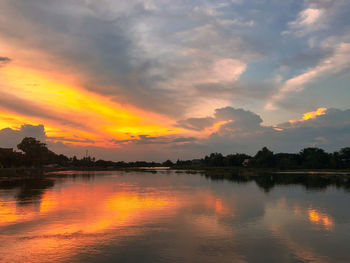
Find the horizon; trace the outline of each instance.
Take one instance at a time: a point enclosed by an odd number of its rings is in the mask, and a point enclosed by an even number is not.
[[[350,137],[350,69],[350,3],[344,0],[336,1],[310,0],[298,1],[246,1],[236,0],[212,2],[195,0],[168,2],[154,0],[116,1],[106,0],[97,3],[90,1],[15,1],[0,1],[0,147],[15,147],[23,137],[34,137],[46,143],[51,150],[59,154],[82,157],[87,151],[98,159],[117,161],[156,161],[198,159],[213,152],[254,154],[264,146],[275,152],[296,153],[306,147],[317,147],[331,153],[349,145]]]
[[[309,147],[301,149],[296,152],[272,152],[269,148],[265,146],[260,149],[254,154],[250,154],[239,152],[232,152],[227,154],[223,154],[219,152],[213,152],[209,154],[186,160],[186,159],[177,158],[173,159],[169,158],[166,158],[160,161],[152,160],[144,161],[146,160],[135,160],[131,161],[119,160],[115,161],[111,160],[105,160],[96,158],[87,151],[80,156],[72,155],[66,155],[59,153],[58,154],[52,151],[48,148],[46,143],[41,141],[36,138],[32,137],[24,137],[15,148],[11,147],[7,148],[0,148],[0,152],[10,150],[11,153],[21,153],[25,155],[27,154],[23,149],[21,145],[23,142],[29,139],[36,142],[30,147],[36,148],[36,146],[40,145],[44,146],[44,151],[52,152],[56,157],[62,154],[64,158],[71,161],[74,159],[79,160],[79,156],[82,160],[87,159],[93,163],[100,161],[115,162],[113,163],[123,162],[127,163],[140,162],[160,164],[163,165],[169,161],[175,164],[179,162],[196,161],[203,161],[208,158],[215,158],[214,156],[220,155],[223,158],[227,158],[232,157],[241,159],[246,160],[246,158],[251,159],[255,159],[262,152],[266,151],[271,153],[275,158],[279,155],[295,155],[294,157],[298,155],[301,156],[305,151],[314,154],[320,154],[327,156],[327,158],[335,158],[340,162],[344,162],[343,158],[349,154],[350,147],[344,146],[336,151],[330,152],[318,147]],[[52,159],[50,164],[58,164],[59,159]],[[37,151],[33,156],[41,154]],[[340,168],[335,165],[333,168]],[[227,165],[230,166],[238,166],[236,165]]]

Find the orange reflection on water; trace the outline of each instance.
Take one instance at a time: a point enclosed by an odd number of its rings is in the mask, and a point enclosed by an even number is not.
[[[18,206],[16,203],[12,201],[10,202],[4,199],[0,198],[0,226],[2,226],[14,223],[18,221],[22,221],[31,219],[32,218],[37,214],[38,210],[36,205],[32,203],[27,204]]]
[[[0,207],[0,225],[11,222],[15,221],[18,219],[18,215],[17,215],[15,207],[11,205],[10,206],[6,204],[1,204]],[[1,199],[0,198],[0,203],[4,202]]]
[[[329,216],[314,209],[308,209],[308,214],[309,220],[313,223],[319,224],[325,227],[325,229],[330,230],[334,227],[334,220]]]
[[[157,209],[166,207],[170,201],[163,197],[143,197],[135,195],[126,194],[122,194],[118,194],[107,202],[107,209],[112,212],[112,211],[116,211],[124,217],[128,215],[131,212],[137,210],[137,211],[150,210]]]
[[[56,201],[54,196],[50,196],[49,192],[47,190],[43,195],[41,200],[40,207],[40,212],[42,213],[46,213],[54,209],[57,204],[57,201]]]
[[[209,191],[205,191],[207,192],[203,192],[198,196],[198,200],[204,200],[204,203],[207,208],[212,209],[214,210],[216,214],[226,214],[230,213],[231,215],[231,217],[234,213],[234,212],[231,207],[230,209],[223,201],[222,198],[215,196]]]
[[[295,215],[301,215],[302,213],[302,209],[298,204],[294,204],[293,210]]]
[[[145,177],[140,178],[137,182],[127,183],[127,179],[109,178],[101,176],[92,180],[68,179],[58,180],[53,188],[43,190],[40,198],[30,199],[26,203],[19,204],[14,198],[0,199],[0,252],[2,262],[43,262],[61,262],[66,261],[75,256],[94,246],[110,242],[116,244],[124,238],[130,238],[147,234],[157,223],[175,216],[186,207],[191,207],[198,211],[206,211],[204,217],[201,213],[190,219],[192,229],[200,233],[203,231],[213,236],[217,235],[228,238],[231,236],[230,228],[221,225],[220,220],[223,216],[234,216],[233,200],[227,201],[210,190],[188,192],[172,188],[164,190],[159,185],[151,187]],[[11,224],[15,234],[1,232],[1,231]]]
[[[0,226],[5,227],[10,224],[24,223],[20,233],[13,237],[0,235],[0,253],[3,257],[1,262],[42,262],[43,257],[49,262],[69,258],[80,250],[89,245],[107,241],[116,237],[140,235],[144,228],[146,229],[147,222],[153,222],[163,215],[170,215],[175,212],[179,205],[179,197],[170,196],[153,188],[149,189],[125,185],[121,183],[114,184],[103,182],[96,182],[92,185],[88,183],[68,184],[57,189],[46,190],[42,196],[40,204],[26,204],[19,207],[17,202],[0,199]],[[7,251],[16,251],[15,257]],[[1,241],[4,237],[6,242]],[[139,226],[138,229],[132,226]]]
[[[215,204],[215,209],[218,213],[222,213],[224,210],[224,208],[221,200],[220,199],[216,199]]]

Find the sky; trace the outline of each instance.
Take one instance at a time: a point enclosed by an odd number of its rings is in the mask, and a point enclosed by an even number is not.
[[[179,0],[0,0],[0,147],[14,147],[26,136],[35,137],[47,143],[48,147],[57,153],[82,156],[88,151],[91,156],[111,160],[133,161],[138,160],[157,161],[198,158],[212,152],[253,154],[265,145],[275,152],[296,152],[306,147],[319,147],[333,152],[350,144],[350,2],[346,0],[226,0],[219,1]]]

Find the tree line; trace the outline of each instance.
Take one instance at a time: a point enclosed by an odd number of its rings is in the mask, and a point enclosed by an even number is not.
[[[69,157],[62,154],[57,154],[47,148],[46,144],[32,137],[26,137],[19,143],[17,147],[20,151],[14,151],[11,149],[0,148],[0,167],[38,167],[47,166],[72,167],[92,167],[106,168],[141,167],[158,167],[156,166],[177,167],[240,167],[267,168],[286,169],[350,169],[350,147],[346,147],[337,152],[327,153],[322,149],[314,147],[304,148],[298,153],[274,153],[265,146],[253,156],[241,153],[230,154],[225,156],[220,153],[212,153],[201,159],[185,160],[178,160],[174,163],[170,160],[161,163],[157,162],[147,162],[143,161],[131,162],[118,161],[118,162],[102,160],[102,159],[97,160],[93,157],[87,156],[80,159],[75,156]]]
[[[45,166],[50,167],[66,167],[107,168],[140,167],[149,167],[164,166],[163,163],[139,161],[133,162],[127,162],[121,161],[117,162],[102,160],[103,159],[96,160],[94,157],[86,156],[79,159],[75,156],[71,157],[61,154],[57,154],[48,149],[47,145],[32,137],[26,137],[17,145],[18,151],[8,148],[0,148],[0,167],[4,168],[23,167],[41,167]]]
[[[314,147],[304,148],[298,153],[274,153],[266,147],[261,148],[254,156],[239,153],[226,155],[226,156],[220,153],[212,153],[199,160],[189,160],[185,161],[179,160],[176,163],[177,166],[185,166],[198,165],[208,167],[241,167],[264,168],[289,169],[350,169],[350,147],[346,147],[337,152],[329,153],[326,152],[322,149]]]

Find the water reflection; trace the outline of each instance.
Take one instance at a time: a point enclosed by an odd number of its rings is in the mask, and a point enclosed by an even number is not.
[[[0,180],[0,189],[14,189],[18,190],[15,196],[17,201],[18,201],[18,205],[25,205],[29,202],[33,202],[35,200],[40,200],[45,190],[46,189],[54,186],[54,180],[41,177],[36,178],[24,178],[8,179],[4,179]]]
[[[134,172],[130,173],[117,172],[69,173],[35,179],[30,183],[26,181],[7,182],[3,181],[0,185],[0,262],[199,262],[348,262],[350,258],[347,247],[350,240],[350,213],[348,206],[350,194],[335,188],[319,191],[309,191],[286,182],[290,187],[280,187],[282,181],[270,177],[267,181],[274,180],[273,187],[269,187],[269,191],[261,191],[261,183],[245,178],[243,184],[232,181],[206,180],[203,176],[165,171],[151,174]]]
[[[255,174],[250,174],[246,175],[238,174],[234,172],[226,173],[212,173],[202,173],[206,178],[210,178],[212,180],[227,180],[238,183],[243,183],[254,182],[262,189],[266,192],[268,192],[277,186],[284,185],[301,185],[309,190],[324,190],[331,186],[334,186],[338,188],[341,188],[347,191],[350,191],[350,180],[349,176],[339,175],[340,176],[321,175],[316,173],[314,174],[290,174],[284,173],[280,174],[276,173],[261,174],[258,176]]]
[[[324,213],[318,211],[314,209],[310,209],[308,210],[309,220],[314,223],[319,224],[325,227],[325,229],[330,230],[334,227],[334,221],[331,216],[328,215]]]

